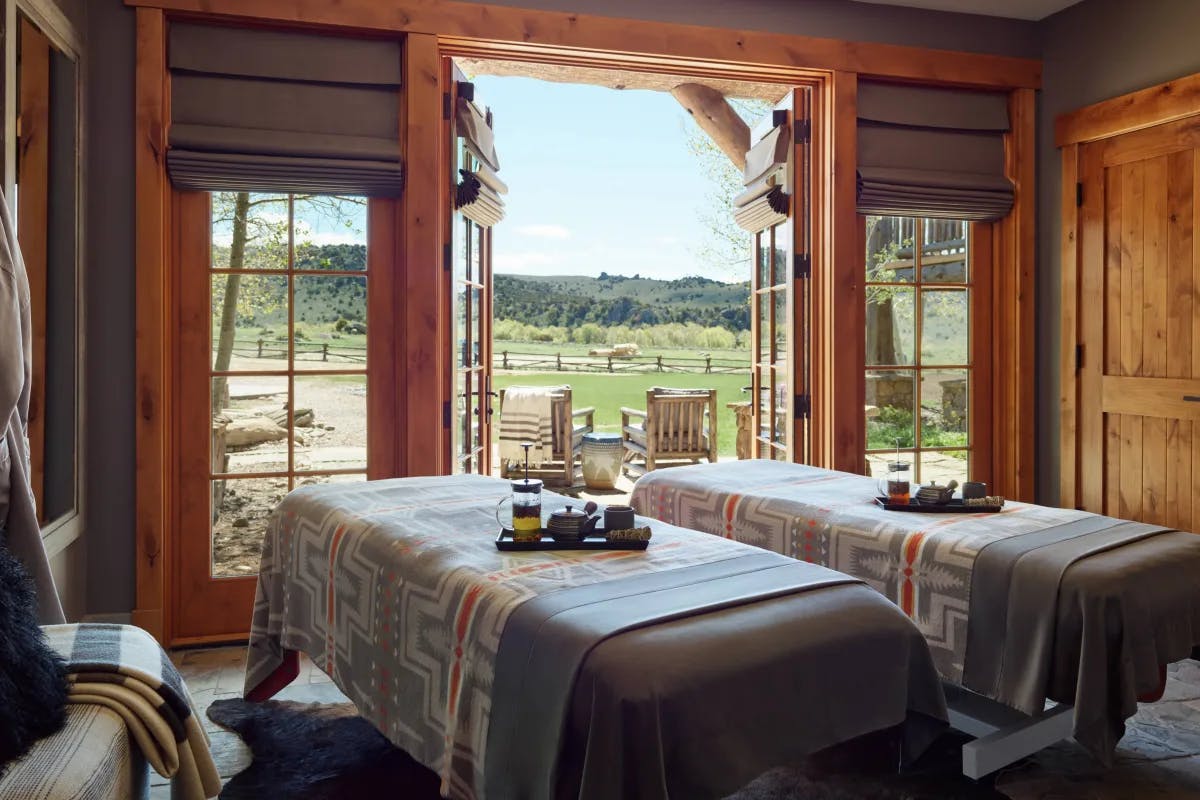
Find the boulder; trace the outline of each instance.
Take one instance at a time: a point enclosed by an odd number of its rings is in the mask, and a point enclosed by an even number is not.
[[[228,447],[245,447],[257,445],[262,443],[282,440],[287,438],[287,431],[268,417],[251,417],[235,420],[228,424],[225,431],[225,440]]]

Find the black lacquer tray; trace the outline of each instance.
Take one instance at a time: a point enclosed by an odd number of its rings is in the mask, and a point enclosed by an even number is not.
[[[603,529],[596,529],[594,533],[578,541],[568,542],[559,542],[554,540],[544,528],[542,541],[519,542],[514,540],[512,529],[503,528],[495,540],[497,549],[503,551],[557,551],[580,550],[645,550],[650,542],[646,540],[624,540],[610,541],[605,538]]]
[[[922,504],[913,497],[908,503],[892,503],[885,497],[880,496],[875,498],[877,504],[889,511],[952,514],[973,514],[996,513],[1002,510],[1002,506],[966,506],[961,499],[952,499],[949,503],[937,505],[931,504]]]

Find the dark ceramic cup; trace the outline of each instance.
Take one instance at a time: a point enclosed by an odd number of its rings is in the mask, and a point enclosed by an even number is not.
[[[974,481],[967,481],[962,486],[962,495],[963,499],[978,499],[987,496],[987,487],[986,483]]]
[[[604,514],[604,526],[605,530],[625,530],[632,529],[635,524],[635,516],[634,511],[631,506],[623,505],[611,505],[606,507]]]

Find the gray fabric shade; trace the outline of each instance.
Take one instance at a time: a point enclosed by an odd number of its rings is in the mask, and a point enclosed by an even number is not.
[[[775,127],[757,142],[747,154],[744,175],[745,190],[733,200],[735,224],[753,234],[788,220],[789,198],[782,185],[792,145],[790,126],[783,124]]]
[[[1008,214],[1012,206],[1013,186],[1005,174],[1004,136],[1009,128],[1006,94],[862,82],[858,94],[858,213],[980,220],[995,220]]]
[[[463,138],[468,149],[473,155],[494,172],[500,169],[498,158],[494,145],[493,131],[486,117],[472,101],[459,97],[457,102],[456,119],[456,131],[458,136]]]
[[[182,23],[171,25],[168,59],[171,72],[171,126],[169,132],[168,171],[175,185],[187,189],[358,194],[369,196],[397,196],[402,188],[399,117],[401,55],[399,42]]]
[[[466,217],[485,227],[489,227],[501,222],[505,215],[504,203],[500,195],[507,192],[507,187],[492,174],[487,175],[485,166],[478,173],[460,169],[462,179],[456,188],[456,209]]]
[[[748,151],[744,171],[744,185],[749,186],[766,177],[788,161],[788,154],[791,148],[790,125],[781,125],[774,128]]]
[[[735,213],[735,222],[742,228],[752,233],[756,233],[770,227],[786,222],[788,218],[789,197],[780,187],[773,187],[768,192],[757,199],[738,209]]]

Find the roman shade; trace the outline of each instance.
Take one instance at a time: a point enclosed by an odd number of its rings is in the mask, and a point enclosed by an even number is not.
[[[500,195],[507,194],[508,188],[489,168],[481,164],[475,171],[460,169],[461,180],[456,189],[456,208],[465,216],[483,226],[490,227],[501,221],[505,215],[505,205]]]
[[[1013,185],[1005,174],[1004,134],[1010,129],[1006,94],[964,90],[908,86],[862,81],[858,91],[858,211],[863,214],[915,216],[993,221],[1008,214],[1013,204]]]
[[[168,58],[171,82],[171,119],[167,165],[172,182],[181,189],[397,196],[403,187],[399,134],[401,55],[399,42],[367,39],[353,39],[301,33],[177,23],[171,26]]]
[[[773,128],[747,153],[743,179],[745,190],[734,199],[735,223],[752,234],[788,220],[789,198],[783,187],[786,178],[788,158],[792,143],[789,125],[783,124]]]
[[[461,179],[456,189],[455,208],[466,217],[485,227],[493,226],[504,218],[505,212],[501,195],[508,193],[507,185],[498,177],[499,160],[495,149],[491,115],[483,113],[473,102],[473,85],[460,81],[455,117],[456,135],[462,139],[465,148],[475,159],[474,169],[460,169]]]

